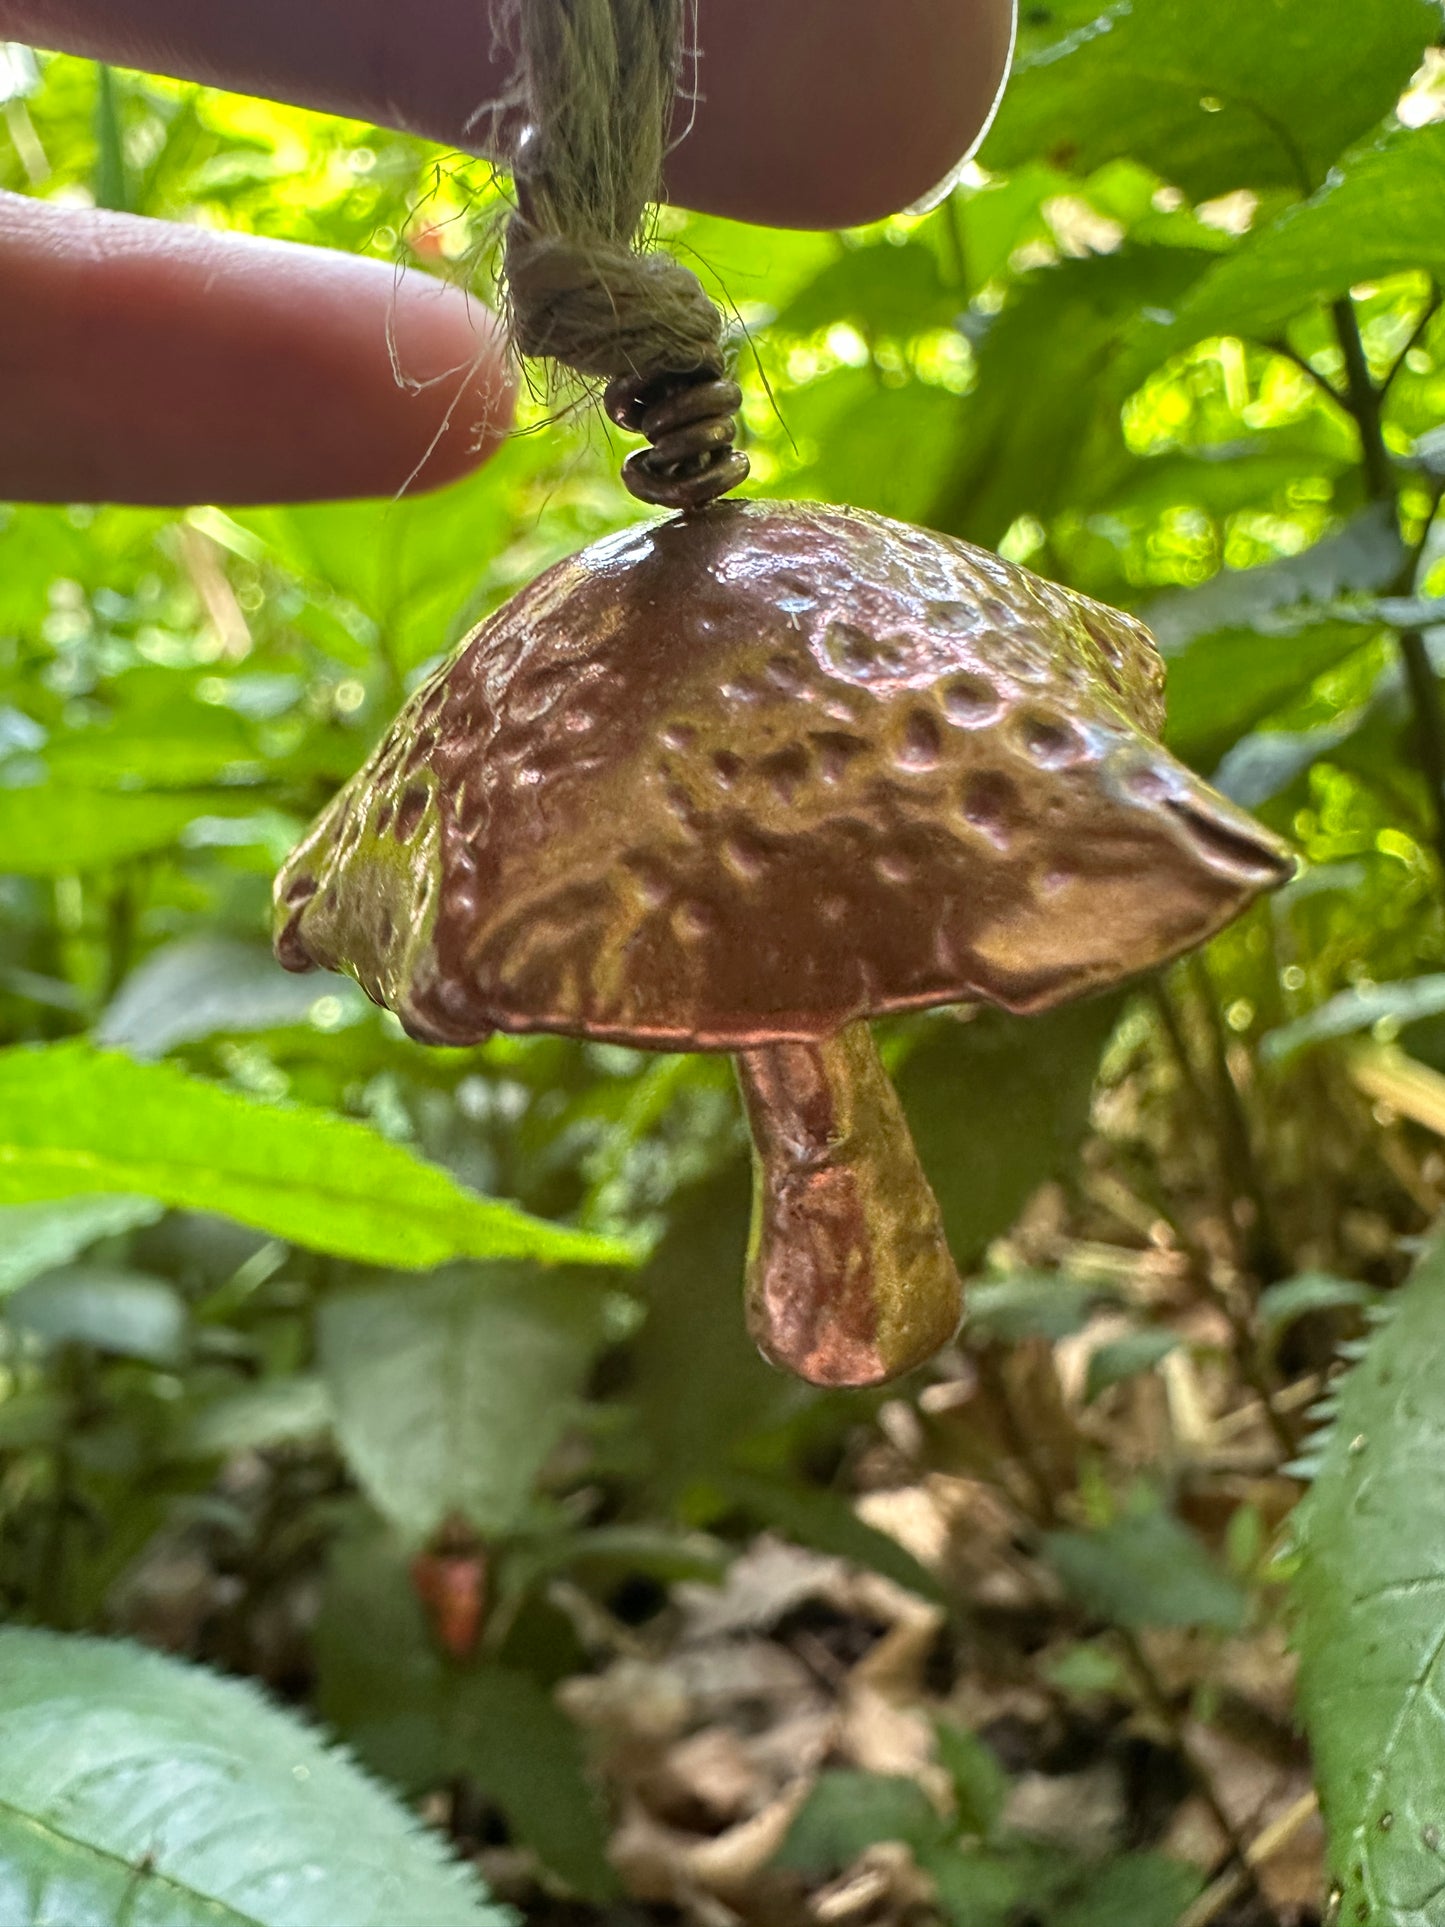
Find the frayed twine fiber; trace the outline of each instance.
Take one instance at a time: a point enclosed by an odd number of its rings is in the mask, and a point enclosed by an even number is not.
[[[513,106],[524,129],[512,155],[518,207],[507,228],[503,264],[507,317],[514,346],[522,356],[548,359],[589,378],[626,379],[641,387],[661,376],[724,370],[723,319],[692,273],[666,254],[643,251],[645,213],[660,191],[683,51],[684,0],[504,0],[520,37],[520,69]]]

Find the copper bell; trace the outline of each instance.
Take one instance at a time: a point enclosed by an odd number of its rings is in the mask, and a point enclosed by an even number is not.
[[[610,537],[549,570],[489,619],[414,696],[382,744],[300,844],[277,882],[277,953],[289,969],[342,968],[422,1042],[473,1045],[493,1031],[553,1031],[641,1047],[734,1052],[757,1158],[747,1317],[763,1353],[818,1385],[876,1384],[919,1364],[955,1333],[963,1297],[933,1197],[867,1027],[870,1017],[970,1001],[1035,1012],[1149,970],[1205,939],[1292,872],[1286,848],[1159,747],[1163,667],[1139,622],[972,546],[860,511],[737,500]]]

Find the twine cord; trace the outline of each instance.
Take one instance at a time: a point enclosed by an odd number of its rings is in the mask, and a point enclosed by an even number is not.
[[[552,361],[588,379],[606,381],[604,405],[614,421],[652,444],[628,458],[622,475],[633,494],[661,506],[698,509],[745,478],[748,458],[732,447],[741,392],[726,374],[723,317],[693,274],[671,256],[645,247],[646,210],[658,197],[683,53],[683,0],[509,0],[518,28],[520,63],[515,98],[525,123],[511,147],[517,209],[507,227],[503,263],[507,315],[514,346],[522,356]]]

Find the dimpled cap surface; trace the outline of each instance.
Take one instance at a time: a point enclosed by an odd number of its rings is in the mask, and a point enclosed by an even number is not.
[[[868,514],[811,505],[728,502],[698,514],[623,532],[552,568],[483,624],[411,701],[377,751],[296,850],[277,884],[278,952],[287,966],[344,968],[424,1040],[465,1044],[495,1029],[557,1031],[663,1047],[726,1048],[826,1034],[857,1017],[969,999],[1035,1009],[1148,968],[1206,936],[1289,871],[1283,849],[1151,741],[1162,720],[1162,665],[1139,622],[968,545]]]

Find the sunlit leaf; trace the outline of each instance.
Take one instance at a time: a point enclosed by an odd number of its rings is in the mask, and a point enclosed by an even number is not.
[[[1284,212],[1201,278],[1168,319],[1142,326],[1131,364],[1141,372],[1192,341],[1223,332],[1267,339],[1279,335],[1288,321],[1314,302],[1345,295],[1353,285],[1406,271],[1445,272],[1445,238],[1437,215],[1445,189],[1445,124],[1436,123],[1417,129],[1400,128],[1345,157],[1313,198]]]
[[[142,1193],[176,1206],[220,1212],[275,1236],[364,1262],[423,1269],[459,1256],[532,1257],[546,1261],[626,1263],[630,1254],[619,1242],[531,1219],[512,1205],[467,1191],[446,1173],[358,1124],[303,1107],[259,1103],[165,1065],[143,1065],[116,1054],[66,1045],[0,1051],[0,1202],[19,1204],[92,1192]]]
[[[1199,200],[1242,187],[1276,186],[1307,192],[1319,183],[1343,146],[1362,135],[1390,110],[1440,28],[1439,10],[1430,0],[1375,0],[1365,9],[1348,0],[1214,0],[1206,9],[1187,0],[1100,1],[1025,47],[982,155],[986,166],[1006,169],[1039,155],[1086,173],[1122,154],[1140,160]],[[1342,58],[1347,61],[1349,85],[1341,85]]]

